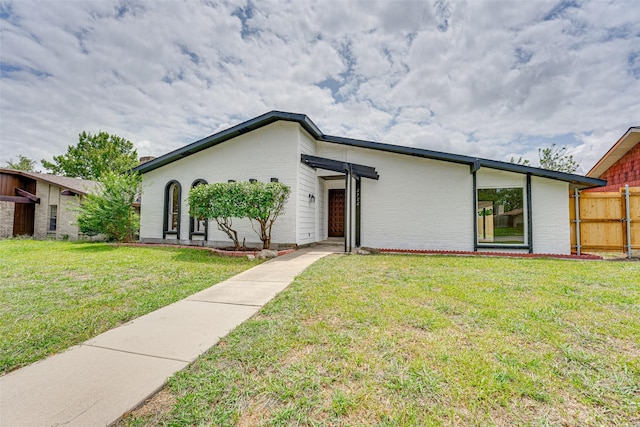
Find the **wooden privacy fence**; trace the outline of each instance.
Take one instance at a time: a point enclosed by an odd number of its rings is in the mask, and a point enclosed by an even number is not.
[[[618,192],[578,192],[578,221],[576,221],[576,193],[571,193],[570,199],[571,240],[572,250],[578,253],[585,251],[600,251],[627,252],[631,256],[631,250],[640,250],[640,187],[630,187],[628,198],[625,193],[625,188],[621,188]],[[578,230],[579,239],[575,238]],[[630,225],[629,230],[626,224]]]

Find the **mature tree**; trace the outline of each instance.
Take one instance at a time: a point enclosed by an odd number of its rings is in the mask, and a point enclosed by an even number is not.
[[[284,213],[285,206],[291,189],[282,183],[238,182],[198,185],[191,189],[188,198],[190,215],[200,220],[204,219],[215,220],[220,230],[226,233],[229,238],[233,241],[236,249],[240,248],[238,233],[233,227],[233,218],[250,218],[253,227],[254,221],[258,223],[259,229],[254,229],[262,241],[265,249],[270,249],[272,227],[277,218]]]
[[[77,219],[80,231],[88,235],[104,234],[111,240],[123,242],[132,242],[139,229],[139,217],[132,206],[141,189],[141,174],[119,174],[112,172],[102,174],[98,191],[87,194],[80,205]]]
[[[551,147],[538,150],[540,159],[540,167],[544,169],[552,170],[561,172],[572,173],[578,169],[579,163],[574,160],[573,156],[566,153],[567,149],[566,147],[559,147],[553,143]]]
[[[12,158],[6,162],[6,167],[17,170],[28,171],[34,172],[36,164],[35,160],[29,158],[23,155],[18,154],[18,161],[14,162]]]
[[[223,231],[233,242],[236,250],[240,249],[240,245],[237,231],[233,227],[233,218],[240,218],[245,217],[243,183],[229,182],[231,183],[218,183],[198,185],[190,190],[188,197],[189,211],[191,216],[200,220],[215,220],[219,230]]]
[[[42,165],[53,173],[73,177],[88,179],[99,179],[107,172],[124,173],[138,165],[138,155],[131,142],[118,136],[101,131],[97,134],[93,135],[87,132],[79,133],[79,143],[75,146],[68,146],[67,153],[53,157],[53,162],[42,159]]]
[[[286,203],[290,193],[290,188],[283,183],[275,182],[264,183],[260,182],[245,183],[246,202],[246,216],[251,220],[253,226],[253,221],[257,222],[259,226],[259,230],[254,229],[262,241],[264,249],[270,249],[272,228],[273,224],[280,215],[284,213]]]

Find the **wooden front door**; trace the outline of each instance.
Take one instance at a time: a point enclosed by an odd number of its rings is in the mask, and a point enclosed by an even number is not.
[[[344,237],[344,226],[345,204],[345,189],[333,189],[329,190],[328,217],[328,237]]]
[[[27,235],[32,236],[34,233],[34,225],[35,205],[31,203],[15,203],[13,230],[13,235],[16,236]]]

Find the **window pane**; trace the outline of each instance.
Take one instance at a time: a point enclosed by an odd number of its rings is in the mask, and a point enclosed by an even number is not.
[[[49,226],[49,231],[56,231],[57,225],[57,205],[50,205]]]
[[[167,226],[168,231],[177,231],[179,218],[178,219],[179,205],[179,190],[178,185],[174,183],[169,189],[168,214],[168,222]]]
[[[478,225],[478,233],[477,240],[479,244],[485,243],[500,244],[525,244],[525,224],[523,188],[503,188],[499,189],[478,189],[477,215]]]

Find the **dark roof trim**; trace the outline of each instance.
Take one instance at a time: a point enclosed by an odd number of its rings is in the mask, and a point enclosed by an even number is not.
[[[461,155],[410,147],[325,135],[320,130],[306,115],[279,111],[272,111],[205,138],[138,166],[133,170],[146,173],[182,158],[216,145],[243,134],[281,120],[295,122],[304,128],[313,138],[320,141],[388,152],[456,163],[465,164],[476,170],[483,167],[525,174],[568,182],[577,188],[586,188],[606,185],[606,180],[599,179],[510,163]]]
[[[374,167],[373,167],[330,159],[303,154],[301,156],[301,161],[311,167],[318,168],[343,173],[349,173],[357,177],[363,177],[377,180],[379,179],[379,175]]]
[[[185,157],[219,144],[228,140],[278,121],[289,121],[298,123],[310,134],[316,138],[322,135],[321,131],[317,127],[306,115],[300,114],[276,111],[272,111],[195,142],[150,161],[136,167],[132,170],[144,173],[148,172]]]

